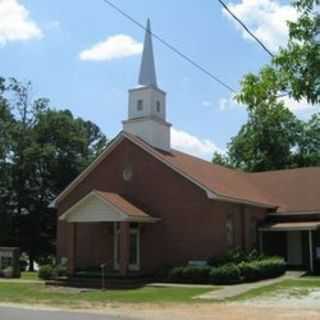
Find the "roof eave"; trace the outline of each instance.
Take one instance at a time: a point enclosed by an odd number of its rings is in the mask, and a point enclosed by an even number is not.
[[[126,138],[133,143],[150,154],[169,167],[206,192],[208,198],[211,199],[229,202],[246,204],[248,205],[260,207],[273,209],[277,209],[279,207],[273,204],[262,203],[245,199],[236,198],[223,195],[209,189],[200,182],[183,171],[169,163],[160,156],[151,146],[137,142],[137,138],[132,137],[122,130],[98,157],[95,161],[94,161],[63,190],[49,205],[51,208],[55,208],[62,199],[70,192],[75,188],[77,184],[81,182],[86,176],[106,158],[108,154],[112,152],[117,145],[125,138]]]

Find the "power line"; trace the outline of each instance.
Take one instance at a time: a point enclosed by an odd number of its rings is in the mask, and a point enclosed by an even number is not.
[[[257,41],[257,42],[273,59],[274,55],[264,44],[250,29],[246,26],[244,22],[234,14],[231,10],[223,1],[224,0],[218,0],[218,1],[231,16],[237,21],[252,38]],[[280,93],[277,97],[277,98],[281,98],[290,95],[286,92],[282,93]]]
[[[204,67],[202,66],[172,45],[162,38],[153,32],[150,32],[151,35],[161,43],[168,48],[174,52],[179,56],[201,71],[231,92],[233,93],[237,92],[233,88],[213,74]],[[141,29],[147,32],[147,31],[146,27],[131,16],[123,10],[121,9],[112,2],[108,0],[103,0],[104,2],[115,10],[120,14],[136,25]]]
[[[256,40],[259,45],[272,57],[274,57],[274,55],[264,44],[246,25],[241,19],[236,16],[222,0],[218,0],[218,1],[231,16],[236,20],[251,37]]]

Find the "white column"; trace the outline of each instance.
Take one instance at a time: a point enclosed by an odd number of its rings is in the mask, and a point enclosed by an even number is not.
[[[314,269],[313,262],[313,250],[312,235],[312,230],[309,230],[309,252],[310,266],[310,270],[312,273]]]

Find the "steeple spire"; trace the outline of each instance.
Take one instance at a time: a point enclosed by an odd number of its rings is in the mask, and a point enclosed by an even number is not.
[[[156,88],[157,88],[157,83],[155,67],[154,60],[153,47],[152,40],[152,36],[150,23],[150,19],[148,19],[147,24],[144,42],[144,46],[141,64],[139,77],[138,84],[144,86],[152,86]]]
[[[152,36],[149,19],[148,19],[145,36],[144,45],[139,78],[139,86],[129,90],[128,119],[123,122],[123,130],[142,139],[150,145],[158,149],[169,151],[170,149],[170,130],[171,124],[166,121],[166,93],[157,87],[152,41]]]

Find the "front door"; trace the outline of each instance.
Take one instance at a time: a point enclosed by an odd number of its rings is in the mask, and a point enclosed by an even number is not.
[[[139,271],[140,269],[140,231],[139,226],[137,223],[135,228],[130,228],[130,241],[129,260],[129,270],[134,271]]]
[[[302,257],[302,232],[300,231],[289,231],[291,232],[287,232],[287,262],[289,266],[300,266],[303,264]]]
[[[130,233],[129,256],[129,264],[128,269],[131,271],[139,271],[140,269],[140,229],[138,224],[136,223],[131,223],[130,226]],[[119,246],[120,238],[120,228],[119,223],[115,223],[114,226],[114,268],[115,270],[119,270],[119,265],[120,265],[119,261],[120,257],[120,244]]]

